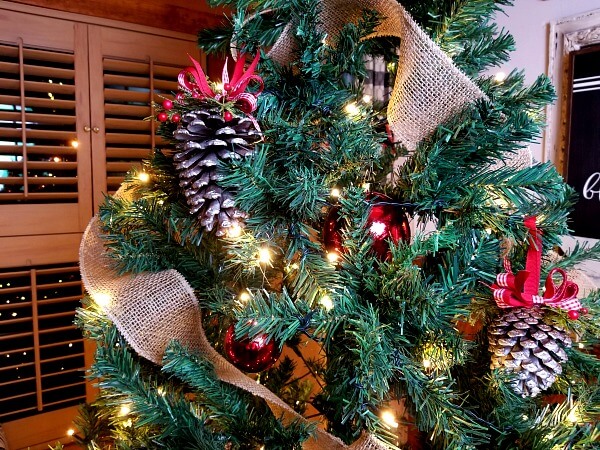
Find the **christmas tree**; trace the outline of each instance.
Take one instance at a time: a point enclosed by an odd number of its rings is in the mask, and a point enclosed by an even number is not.
[[[599,290],[585,290],[573,267],[582,260],[600,257],[600,247],[578,247],[565,255],[560,249],[574,195],[551,163],[531,163],[526,146],[540,137],[544,107],[553,100],[553,89],[545,75],[528,87],[518,70],[501,80],[486,73],[508,59],[514,40],[494,25],[492,17],[511,2],[504,0],[438,0],[397,2],[393,0],[212,0],[235,11],[222,28],[200,32],[200,46],[207,52],[233,53],[236,68],[225,66],[222,80],[209,80],[195,60],[179,76],[180,91],[159,105],[156,117],[171,148],[155,151],[140,171],[133,171],[116,195],[108,197],[86,231],[81,250],[82,277],[89,293],[77,318],[86,335],[97,342],[96,361],[89,374],[101,387],[97,404],[83,407],[76,438],[88,448],[257,449],[384,449],[388,448],[483,449],[599,448],[600,363],[592,351],[600,335]],[[389,102],[373,102],[364,96],[367,56],[384,55],[394,81]]]

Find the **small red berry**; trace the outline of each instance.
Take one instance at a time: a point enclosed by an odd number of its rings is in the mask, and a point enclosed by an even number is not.
[[[573,320],[577,320],[579,317],[580,316],[579,311],[575,310],[570,310],[568,313],[568,315],[569,319]]]
[[[233,114],[229,111],[225,111],[223,115],[224,120],[227,122],[233,119]]]
[[[160,112],[157,116],[158,121],[162,122],[166,122],[168,120],[168,116],[167,113],[163,112]]]
[[[579,311],[581,314],[586,315],[589,313],[589,309],[585,307],[582,307]]]
[[[176,123],[180,122],[181,118],[180,114],[176,113],[171,116],[171,122]]]
[[[185,94],[182,92],[178,92],[175,97],[176,101],[180,103],[183,103],[185,99]]]
[[[225,83],[223,87],[225,91],[230,91],[232,87],[229,83]]]
[[[173,107],[173,103],[171,100],[167,99],[165,99],[162,103],[162,107],[166,110],[171,110]]]

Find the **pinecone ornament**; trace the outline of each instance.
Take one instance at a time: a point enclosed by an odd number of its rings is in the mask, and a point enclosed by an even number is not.
[[[492,354],[491,369],[504,368],[508,371],[515,372],[517,376],[513,385],[515,392],[525,397],[534,397],[552,385],[556,379],[562,372],[562,364],[567,361],[567,355],[564,349],[571,347],[572,342],[566,331],[557,326],[544,321],[543,311],[537,307],[532,308],[512,308],[497,319],[488,329],[489,349]]]
[[[176,146],[177,151],[173,157],[176,169],[190,209],[190,213],[197,216],[201,225],[209,232],[216,226],[216,236],[223,236],[229,228],[240,224],[247,214],[235,207],[235,192],[222,188],[218,183],[222,176],[217,171],[218,162],[249,157],[254,153],[253,144],[260,140],[261,136],[253,122],[248,117],[233,117],[226,121],[219,108],[207,106],[183,114],[178,128],[174,133],[174,138],[179,142]]]

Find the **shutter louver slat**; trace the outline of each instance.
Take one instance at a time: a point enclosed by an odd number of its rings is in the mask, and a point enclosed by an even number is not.
[[[182,68],[152,62],[148,63],[104,58],[103,62],[104,74],[105,127],[107,192],[111,193],[116,191],[123,180],[126,173],[133,167],[139,167],[142,159],[147,158],[153,146],[161,146],[164,141],[153,135],[156,128],[152,120],[141,120],[152,115],[151,101],[160,102],[166,98],[173,99],[173,94],[177,89],[177,75]]]
[[[15,203],[76,203],[78,199],[77,166],[77,152],[70,146],[77,139],[75,108],[74,56],[70,53],[30,48],[26,46],[3,44],[0,48],[0,204]]]
[[[85,398],[85,381],[83,377],[84,357],[82,336],[72,323],[76,308],[82,295],[82,287],[77,263],[51,267],[45,266],[28,270],[0,271],[0,322],[2,349],[0,361],[0,420],[6,421],[30,415],[32,411],[47,411],[78,403]],[[17,325],[20,332],[11,332],[11,327]],[[36,330],[39,338],[33,337]]]

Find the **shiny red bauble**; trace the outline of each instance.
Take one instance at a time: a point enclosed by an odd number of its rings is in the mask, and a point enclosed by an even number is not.
[[[162,103],[162,107],[166,110],[171,110],[173,107],[173,103],[171,100],[167,99],[165,99]]]
[[[279,346],[272,338],[268,343],[266,334],[260,334],[252,338],[244,338],[236,341],[234,330],[235,326],[231,324],[226,333],[224,343],[224,349],[227,359],[236,367],[244,372],[257,373],[268,369],[273,366],[278,359],[281,353]]]
[[[167,113],[163,112],[159,112],[157,116],[157,120],[161,122],[166,122],[168,120],[168,116]]]
[[[233,114],[229,111],[225,111],[223,115],[224,120],[227,122],[232,120],[233,118]]]
[[[573,320],[577,320],[578,319],[580,315],[579,311],[575,310],[570,310],[569,312],[568,310],[568,315],[569,319]]]
[[[171,117],[171,122],[176,123],[180,122],[181,118],[181,115],[177,113],[174,113]]]
[[[373,239],[372,250],[381,261],[390,258],[389,245],[390,240],[395,244],[401,240],[404,242],[410,242],[410,230],[409,221],[402,207],[396,204],[388,197],[381,194],[370,194],[369,199],[371,204],[366,225]],[[343,248],[341,232],[342,228],[339,218],[339,207],[335,206],[331,209],[326,219],[323,230],[322,235],[326,251],[330,252],[343,253]]]

